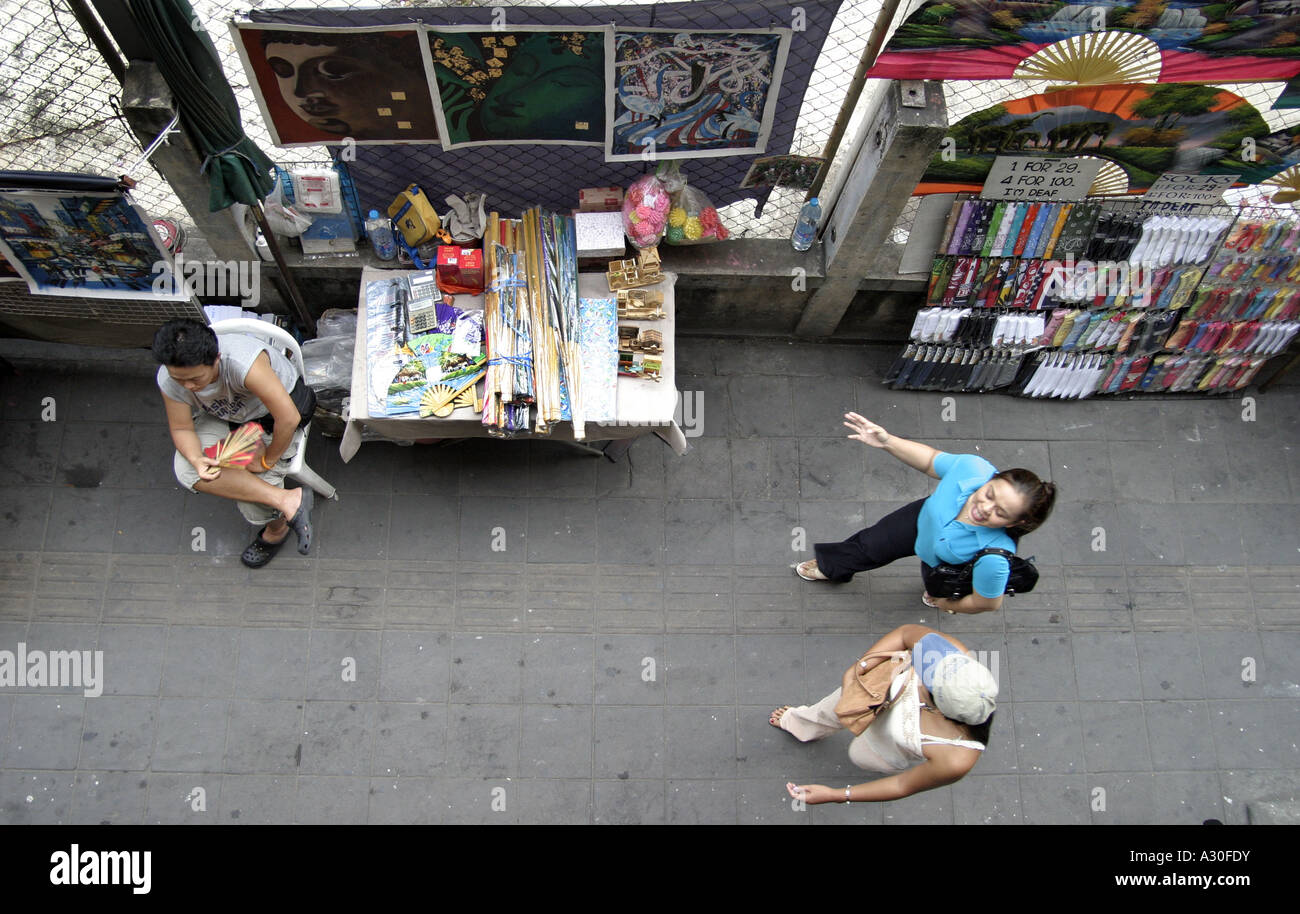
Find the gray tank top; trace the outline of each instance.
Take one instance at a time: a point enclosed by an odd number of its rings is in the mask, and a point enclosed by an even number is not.
[[[260,352],[268,352],[272,369],[287,391],[292,391],[299,377],[294,365],[276,349],[252,336],[240,334],[230,334],[219,337],[220,355],[218,362],[218,377],[214,383],[197,392],[191,392],[170,377],[165,366],[159,366],[156,383],[165,396],[229,422],[243,422],[265,416],[269,411],[263,402],[244,386],[246,376]]]

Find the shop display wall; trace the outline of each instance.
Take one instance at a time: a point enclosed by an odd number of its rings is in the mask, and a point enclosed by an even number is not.
[[[1291,210],[1236,211],[1224,205],[1196,206],[1095,199],[1076,204],[1000,202],[964,196],[956,199],[933,267],[925,306],[918,311],[906,348],[885,379],[894,388],[978,392],[997,390],[1034,397],[1080,398],[1097,394],[1235,390],[1249,385],[1269,358],[1285,349],[1300,328],[1299,254],[1300,222]]]

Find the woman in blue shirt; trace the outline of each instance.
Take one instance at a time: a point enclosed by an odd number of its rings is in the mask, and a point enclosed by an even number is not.
[[[954,455],[889,434],[884,428],[855,413],[847,413],[845,425],[854,432],[848,437],[885,451],[910,466],[941,481],[932,494],[895,511],[841,543],[814,545],[816,558],[794,566],[797,574],[806,580],[849,581],[858,572],[874,569],[911,555],[918,555],[926,565],[965,564],[982,549],[991,547],[1016,552],[1016,539],[1040,526],[1053,508],[1057,487],[1020,468],[1001,471],[978,455]],[[975,613],[1000,609],[1010,571],[1006,557],[986,554],[976,563],[973,576],[974,593],[957,600],[923,597],[926,604],[952,612]]]

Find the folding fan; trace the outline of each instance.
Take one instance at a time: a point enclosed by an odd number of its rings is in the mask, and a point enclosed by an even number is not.
[[[258,422],[249,422],[232,432],[215,444],[203,449],[204,455],[214,460],[222,467],[248,467],[265,452],[265,445],[262,439],[265,433],[263,427]]]
[[[1300,200],[1300,165],[1292,167],[1261,182],[1264,186],[1275,186],[1279,188],[1272,196],[1272,202],[1278,204],[1295,203]]]

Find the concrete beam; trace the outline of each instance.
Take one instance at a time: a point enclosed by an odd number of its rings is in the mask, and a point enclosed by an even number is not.
[[[940,83],[926,82],[924,107],[904,106],[901,85],[894,81],[865,131],[866,141],[861,146],[835,210],[828,215],[822,235],[826,254],[825,281],[810,299],[795,331],[801,337],[830,337],[856,295],[863,277],[882,278],[884,262],[896,272],[899,246],[889,244],[891,232],[947,129],[947,115]]]
[[[229,209],[213,213],[209,211],[210,190],[207,178],[199,172],[203,157],[184,130],[180,130],[154,152],[150,160],[171,187],[186,209],[218,260],[261,262],[239,231]],[[131,60],[123,86],[122,105],[124,115],[143,148],[148,146],[164,129],[176,113],[169,88],[153,62]]]

